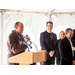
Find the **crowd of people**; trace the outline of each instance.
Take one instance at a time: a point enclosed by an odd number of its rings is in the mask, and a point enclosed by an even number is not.
[[[67,28],[64,33],[64,31],[60,31],[59,36],[59,38],[61,39],[57,40],[56,34],[52,32],[53,26],[53,22],[49,21],[46,23],[46,28],[47,30],[41,33],[40,36],[40,40],[41,48],[42,50],[46,50],[47,52],[47,58],[46,62],[41,62],[41,64],[46,65],[51,65],[52,64],[53,66],[55,59],[56,56],[56,64],[61,65],[72,65],[73,64],[73,60],[75,60],[75,56],[74,53],[75,51],[73,50],[74,48],[72,47],[75,47],[75,33],[74,35],[75,31],[75,30],[70,29],[72,28]]]
[[[64,31],[60,31],[59,36],[59,38],[61,39],[57,40],[57,36],[56,34],[52,32],[53,27],[53,23],[52,21],[48,21],[46,24],[46,30],[44,32],[40,33],[40,39],[39,43],[40,41],[41,50],[46,50],[46,55],[47,59],[46,57],[46,62],[40,62],[41,65],[54,65],[55,59],[56,56],[56,64],[61,65],[71,65],[73,64],[73,60],[75,60],[75,51],[73,50],[75,46],[75,30],[70,29],[72,28],[67,28],[64,33]],[[12,31],[8,38],[7,44],[9,55],[8,53],[8,58],[17,54],[24,52],[26,49],[27,48],[28,48],[26,44],[24,43],[26,43],[30,40],[27,40],[31,38],[27,36],[27,37],[25,40],[22,34],[24,29],[24,27],[23,23],[19,22],[16,22],[14,28],[16,29]],[[8,62],[9,65],[18,65],[18,63],[10,63]]]

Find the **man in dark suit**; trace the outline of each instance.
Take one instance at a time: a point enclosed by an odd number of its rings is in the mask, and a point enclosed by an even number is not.
[[[74,56],[74,52],[72,47],[75,47],[75,42],[71,39],[73,36],[73,30],[71,28],[67,28],[65,33],[66,35],[66,37],[59,42],[59,46],[60,58],[61,56],[60,61],[60,65],[72,65],[72,61],[73,61],[75,57]]]
[[[73,31],[74,33],[72,38],[75,42],[75,28]]]
[[[53,26],[53,22],[49,21],[46,23],[46,28],[47,30],[41,33],[40,36],[40,40],[41,48],[42,50],[46,50],[47,54],[47,58],[46,62],[41,63],[44,65],[54,64],[55,56],[55,50],[56,46],[57,38],[56,34],[52,32]]]

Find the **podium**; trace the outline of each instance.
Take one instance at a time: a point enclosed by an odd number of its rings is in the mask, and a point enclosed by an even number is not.
[[[46,60],[46,50],[39,50],[39,52],[24,52],[16,55],[9,58],[9,62],[12,63],[19,63],[19,65],[29,65],[35,63],[36,64],[38,62],[45,62]]]

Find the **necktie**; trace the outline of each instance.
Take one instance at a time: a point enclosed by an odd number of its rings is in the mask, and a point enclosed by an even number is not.
[[[70,39],[71,49],[73,46],[73,45]],[[74,58],[74,51],[72,49],[72,55]]]
[[[53,37],[51,32],[50,35],[51,40],[53,40]]]
[[[54,42],[52,33],[48,33],[50,34],[51,43],[52,49],[54,46]]]

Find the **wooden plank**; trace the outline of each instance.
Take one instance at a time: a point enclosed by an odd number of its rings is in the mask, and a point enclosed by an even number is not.
[[[19,65],[30,65],[31,64],[19,63]],[[32,64],[33,65],[37,65],[36,64],[35,62],[34,64]]]
[[[32,64],[33,62],[33,52],[26,52],[19,54],[9,58],[9,62],[12,63],[21,63],[28,64]]]
[[[31,52],[26,52],[13,56],[9,58],[9,62],[12,63],[19,63],[21,65],[27,65],[32,64],[38,62],[46,61],[46,51],[45,50],[41,50],[38,52],[33,52],[35,53]]]
[[[19,63],[19,65],[29,65],[31,64]]]
[[[45,62],[46,60],[46,51],[45,50],[41,50],[38,52],[34,52],[33,57],[34,57],[33,61],[35,62],[33,63],[38,62],[43,62],[41,61]]]

